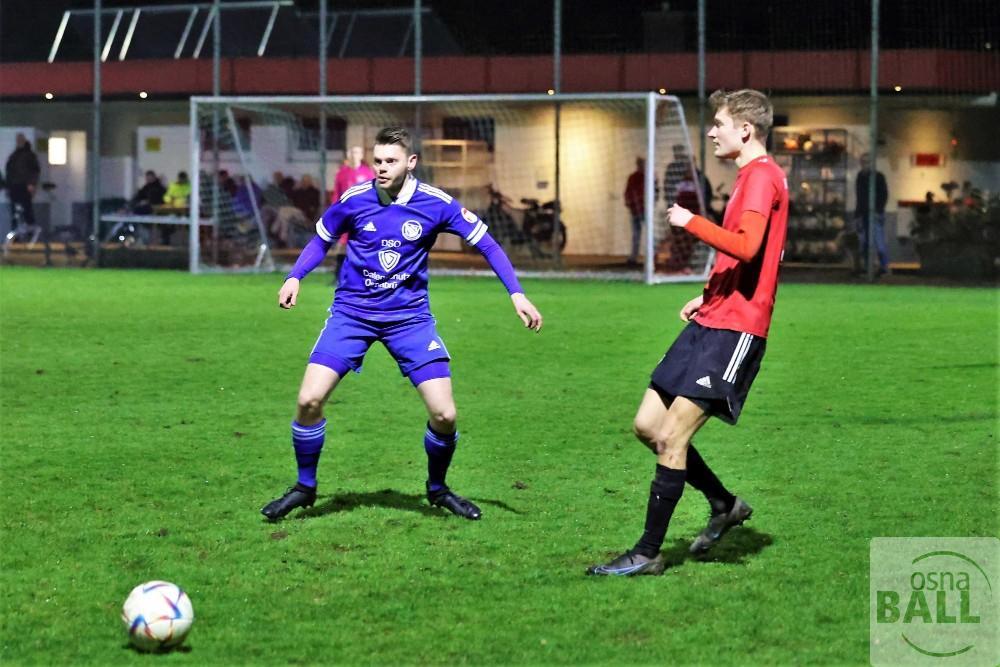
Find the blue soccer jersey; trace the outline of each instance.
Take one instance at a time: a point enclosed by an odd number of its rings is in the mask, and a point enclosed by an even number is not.
[[[336,203],[327,209],[315,227],[319,237],[330,244],[345,232],[348,236],[346,260],[340,274],[333,309],[358,317],[376,321],[396,321],[429,312],[428,293],[428,256],[439,233],[446,232],[460,236],[473,247],[486,235],[487,225],[447,193],[409,175],[395,200],[387,204],[381,202],[374,181],[359,184],[347,190]]]

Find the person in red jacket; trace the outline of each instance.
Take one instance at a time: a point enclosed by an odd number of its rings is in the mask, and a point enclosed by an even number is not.
[[[715,157],[734,160],[739,169],[721,227],[675,203],[669,210],[670,225],[687,231],[719,252],[703,293],[684,304],[679,317],[687,324],[654,371],[632,427],[638,439],[656,454],[657,464],[648,502],[644,532],[635,546],[607,563],[590,567],[587,574],[624,576],[662,573],[665,564],[660,550],[672,514],[687,483],[705,495],[712,509],[708,524],[690,546],[691,553],[706,553],[728,530],[750,518],[752,507],[726,489],[691,443],[694,434],[713,416],[735,425],[762,360],[771,319],[786,234],[789,201],[785,174],[766,152],[765,142],[774,120],[770,100],[760,91],[746,89],[732,92],[718,90],[709,98],[715,120],[707,135],[713,140]]]

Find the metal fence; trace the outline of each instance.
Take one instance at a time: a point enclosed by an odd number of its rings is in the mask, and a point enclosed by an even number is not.
[[[394,77],[402,94],[440,93],[451,58],[477,59],[495,79],[517,67],[524,79],[508,84],[527,88],[511,92],[565,92],[654,90],[684,99],[698,163],[717,188],[709,194],[720,208],[734,174],[705,154],[706,95],[716,88],[755,87],[771,94],[777,116],[770,147],[789,175],[793,202],[786,259],[814,264],[851,265],[873,277],[884,267],[886,253],[898,267],[976,264],[989,274],[997,252],[997,185],[1000,180],[1000,139],[976,130],[995,117],[1000,86],[1000,5],[990,0],[855,0],[821,3],[776,0],[749,8],[738,0],[574,4],[561,1],[493,0],[435,5],[416,0],[296,3],[286,0],[126,5],[95,0],[93,8],[72,9],[51,22],[52,43],[38,44],[16,35],[0,48],[4,61],[45,57],[52,63],[90,58],[93,63],[92,121],[88,135],[91,165],[100,165],[103,123],[101,68],[107,61],[212,59],[212,94],[222,93],[223,61],[235,58],[317,58],[316,95],[336,94],[345,76],[341,64],[371,58],[396,59]],[[109,229],[99,198],[91,195],[92,260],[99,263]],[[101,193],[101,169],[89,168],[89,193]],[[328,122],[319,120],[319,151],[326,151]],[[320,182],[327,183],[326,159],[321,159]],[[862,169],[863,158],[876,168]]]

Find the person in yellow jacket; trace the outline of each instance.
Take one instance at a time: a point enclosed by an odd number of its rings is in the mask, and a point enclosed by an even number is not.
[[[164,204],[174,207],[181,208],[188,206],[191,192],[191,185],[186,172],[180,171],[177,176],[177,180],[170,183],[163,198]]]

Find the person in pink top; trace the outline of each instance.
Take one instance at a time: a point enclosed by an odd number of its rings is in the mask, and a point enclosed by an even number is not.
[[[363,162],[364,158],[364,149],[360,146],[353,146],[347,150],[347,160],[340,168],[336,174],[334,188],[330,204],[337,203],[346,190],[354,186],[371,180],[375,178],[375,173],[369,165]]]
[[[337,203],[347,190],[357,185],[375,179],[375,174],[372,168],[364,162],[364,149],[360,146],[352,146],[347,151],[347,158],[336,174],[333,193],[330,201],[331,205]],[[335,275],[339,275],[339,270],[343,262],[344,254],[343,250],[346,246],[347,234],[343,234],[338,240],[337,271]]]

